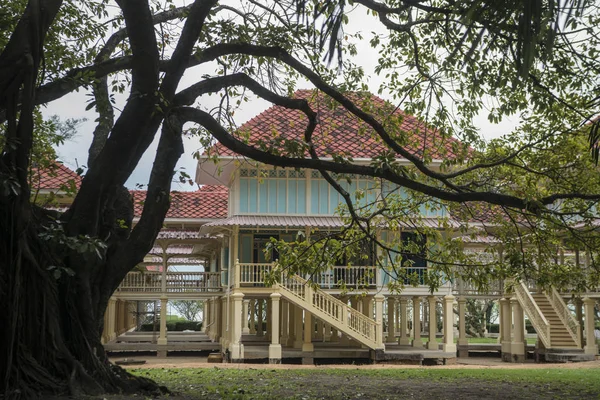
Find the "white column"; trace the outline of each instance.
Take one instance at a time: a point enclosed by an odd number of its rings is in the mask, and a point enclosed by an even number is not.
[[[331,341],[332,334],[331,331],[331,325],[328,323],[324,322],[323,325],[324,331],[323,340],[324,342],[328,342]]]
[[[508,298],[503,298],[499,300],[501,311],[500,330],[502,338],[501,347],[502,357],[503,361],[510,361],[511,345],[512,315],[510,301]]]
[[[595,330],[595,325],[594,320],[595,316],[594,311],[595,304],[595,300],[586,296],[583,300],[585,315],[585,333],[586,343],[584,349],[586,354],[592,354],[596,355],[598,352],[598,346],[596,345]]]
[[[446,295],[443,300],[443,324],[444,334],[443,351],[445,352],[456,353],[457,348],[454,342],[454,315],[453,310],[454,296],[450,295]]]
[[[264,329],[263,322],[263,299],[259,299],[257,300],[258,304],[258,314],[257,319],[258,317],[257,330],[257,336],[263,336]]]
[[[413,330],[414,338],[412,342],[412,346],[418,348],[422,348],[423,346],[420,335],[421,335],[421,323],[420,319],[421,315],[420,309],[421,303],[421,298],[418,296],[413,296]]]
[[[315,339],[318,341],[323,341],[323,336],[324,338],[323,331],[323,323],[319,318],[316,322],[316,330]]]
[[[281,342],[280,340],[281,345],[286,345],[289,337],[289,302],[282,299],[280,305],[281,309],[280,313],[281,317]]]
[[[312,342],[313,322],[311,313],[305,310],[304,313],[304,341],[302,347],[302,352],[312,352],[314,349]]]
[[[513,337],[511,343],[511,356],[513,362],[525,362],[525,336],[524,334],[525,330],[524,315],[523,310],[517,299],[513,297],[510,300],[510,304],[512,308],[513,316]]]
[[[256,318],[255,320],[256,312],[256,300],[252,299],[251,299],[249,303],[250,318],[250,322],[249,333],[252,334],[256,334]]]
[[[466,336],[466,322],[465,318],[466,310],[466,304],[467,300],[463,297],[459,297],[457,301],[458,303],[458,310],[459,316],[458,320],[459,324],[459,332],[458,345],[468,345],[468,340]]]
[[[428,316],[429,314],[429,335],[427,345],[427,349],[434,350],[438,350],[438,344],[436,336],[437,332],[436,304],[436,296],[428,296],[429,311]]]
[[[279,341],[279,331],[280,323],[279,319],[280,313],[279,315],[280,302],[281,294],[277,293],[273,293],[270,295],[271,303],[271,320],[270,318],[269,323],[271,334],[271,343],[269,346],[269,363],[273,364],[276,363],[276,364],[281,363],[282,353],[282,349],[281,345]]]
[[[244,346],[241,342],[242,328],[241,317],[243,306],[243,300],[244,294],[237,292],[231,295],[232,318],[231,319],[232,323],[230,327],[231,333],[230,338],[231,342],[229,346],[230,350],[230,355],[232,362],[239,362],[244,360]]]
[[[296,306],[293,304],[288,302],[288,317],[289,321],[288,332],[289,332],[287,340],[284,344],[289,347],[293,347],[296,339],[296,311],[297,313]]]
[[[249,334],[249,325],[248,321],[249,321],[248,315],[249,307],[249,300],[245,300],[243,301],[242,320],[242,334]]]
[[[159,337],[157,340],[158,345],[167,345],[167,309],[168,301],[167,297],[161,297],[160,300],[161,304],[160,317],[160,332]]]
[[[376,343],[379,349],[383,347],[383,304],[385,297],[381,294],[377,294],[374,296],[375,306],[375,320],[377,324],[376,339]],[[372,304],[369,300],[369,312],[370,314],[372,309],[370,305]]]
[[[400,297],[399,301],[400,305],[400,335],[398,341],[399,345],[410,345],[410,339],[408,333],[408,299],[404,297]]]
[[[108,324],[106,328],[108,335],[108,340],[110,341],[116,339],[117,335],[116,334],[115,319],[116,321],[116,298],[112,297],[109,299],[107,311],[108,315],[107,320]]]
[[[300,349],[303,347],[303,311],[300,307],[295,306],[294,315],[295,334],[294,332],[295,339],[293,343],[293,347]]]
[[[271,341],[272,333],[271,319],[272,317],[272,302],[266,300],[267,311],[266,316],[265,322],[267,323],[267,340]]]
[[[393,343],[396,341],[395,334],[395,298],[389,295],[387,303],[387,314],[388,322],[386,343]]]
[[[370,318],[373,318],[373,297],[368,295],[366,295],[362,300],[362,313],[366,316]]]

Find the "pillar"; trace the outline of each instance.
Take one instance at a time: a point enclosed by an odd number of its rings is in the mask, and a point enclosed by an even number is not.
[[[251,299],[249,303],[250,320],[249,333],[252,334],[256,334],[257,332],[255,315],[256,317],[256,301],[257,300]]]
[[[267,340],[271,341],[272,331],[271,323],[272,313],[272,302],[265,300],[267,308],[266,317],[265,321],[267,325]]]
[[[116,317],[116,300],[113,296],[109,299],[107,312],[108,314],[108,325],[106,329],[108,336],[109,341],[116,339],[117,336],[116,333],[115,321]]]
[[[295,310],[294,311],[294,321],[295,329],[293,347],[299,349],[303,348],[303,310],[296,306],[294,306]]]
[[[436,336],[437,332],[437,326],[436,303],[436,296],[428,296],[429,311],[428,315],[429,317],[429,321],[428,325],[429,331],[427,346],[427,349],[434,350],[438,350],[438,345]]]
[[[591,354],[596,355],[598,352],[598,347],[596,343],[595,332],[595,315],[594,310],[595,304],[595,300],[586,296],[583,300],[585,319],[584,323],[585,329],[585,333],[586,343],[584,348],[585,354]]]
[[[323,341],[325,342],[329,342],[331,341],[332,333],[332,328],[330,324],[324,322],[323,325],[324,330]]]
[[[361,309],[363,304],[361,300],[359,303],[359,299],[355,296],[351,296],[350,298],[350,302],[351,308],[355,309],[355,310],[359,311],[359,304]],[[345,345],[355,347],[361,347],[360,343],[357,342],[349,337],[347,337],[347,343],[342,343]]]
[[[338,343],[339,341],[339,333],[337,329],[332,326],[331,327],[331,333],[330,342],[334,343]]]
[[[257,327],[257,331],[256,335],[259,336],[263,336],[264,329],[263,322],[263,302],[262,298],[257,300],[258,304],[258,312],[257,316],[258,320]]]
[[[220,304],[221,315],[220,320],[221,324],[220,325],[220,337],[219,341],[224,347],[228,347],[229,333],[227,329],[228,322],[228,318],[230,315],[230,311],[228,308],[227,296],[224,296],[219,300]]]
[[[167,311],[168,299],[165,297],[161,297],[160,300],[161,304],[160,315],[160,330],[159,337],[157,340],[157,345],[167,345]]]
[[[324,336],[323,332],[324,326],[323,328],[323,323],[319,318],[316,322],[316,330],[315,339],[318,341],[323,341]]]
[[[413,296],[413,328],[414,338],[412,342],[412,346],[416,348],[422,348],[423,346],[420,335],[421,335],[421,327],[420,314],[421,298],[418,296]]]
[[[286,345],[289,337],[289,302],[282,300],[280,304],[281,328],[281,336],[280,345]]]
[[[381,294],[377,294],[374,296],[375,306],[375,320],[377,324],[376,335],[376,343],[378,346],[378,348],[382,348],[383,338],[383,304],[385,297]],[[372,310],[372,307],[369,306],[368,310]],[[370,306],[373,303],[369,302]]]
[[[242,334],[249,334],[249,325],[248,321],[249,321],[248,315],[249,307],[249,300],[244,300],[243,302],[242,317]]]
[[[215,320],[214,324],[215,328],[215,341],[221,341],[221,337],[223,333],[223,326],[222,321],[224,320],[223,313],[224,308],[222,302],[221,298],[214,299],[215,307]]]
[[[387,305],[387,314],[388,322],[386,343],[394,343],[396,339],[395,336],[395,298],[390,296],[389,295]]]
[[[201,333],[208,334],[207,327],[210,315],[209,316],[210,311],[209,306],[209,300],[204,300],[202,310],[203,308],[203,315]]]
[[[313,327],[312,314],[305,310],[304,313],[304,341],[302,347],[302,352],[311,352],[315,349],[312,343],[312,335]]]
[[[443,348],[444,352],[452,353],[456,354],[457,349],[454,340],[454,315],[453,310],[454,296],[448,295],[443,297],[443,327],[444,331]]]
[[[362,313],[366,316],[370,318],[373,318],[373,300],[374,300],[372,296],[366,295],[362,300]]]
[[[271,305],[271,318],[268,322],[270,328],[271,336],[271,343],[269,346],[269,364],[277,364],[281,363],[282,353],[282,348],[279,340],[280,338],[280,334],[279,330],[280,324],[280,305],[281,293],[273,293],[270,295]]]
[[[510,345],[511,353],[511,362],[525,362],[525,327],[523,310],[517,299],[513,297],[510,300],[510,305],[512,309],[513,317],[513,326],[511,346]]]
[[[398,339],[399,345],[410,345],[410,339],[408,333],[408,299],[404,297],[400,297],[399,301],[400,305],[399,309],[400,315],[400,335]]]
[[[574,301],[576,315],[576,319],[580,326],[580,327],[584,327],[583,314],[583,302],[581,298],[575,298]],[[578,333],[579,333],[579,335],[580,343],[584,344],[584,330],[580,329]]]
[[[296,311],[297,313],[296,306],[293,304],[288,302],[288,317],[289,321],[288,332],[288,337],[286,343],[281,343],[289,347],[293,347],[296,339]]]
[[[230,352],[230,357],[232,362],[243,362],[244,358],[244,346],[241,342],[242,330],[242,323],[243,300],[244,294],[237,292],[230,295],[232,317],[231,320],[231,325],[229,328],[231,332],[229,348]]]
[[[458,331],[459,335],[458,340],[458,357],[468,357],[468,340],[466,336],[466,303],[467,301],[465,297],[459,297],[457,301],[458,303],[458,321],[459,327]]]
[[[512,314],[510,302],[509,298],[503,298],[499,300],[501,311],[500,329],[502,338],[501,347],[502,357],[503,361],[511,362],[511,342],[512,320]]]
[[[350,345],[350,338],[342,332],[341,331],[341,336],[339,342],[341,346],[346,347]],[[347,308],[348,302],[348,297],[344,296],[346,297],[341,297],[340,299],[346,306]],[[351,308],[352,306],[352,300],[350,300]],[[347,318],[346,314],[343,318]]]

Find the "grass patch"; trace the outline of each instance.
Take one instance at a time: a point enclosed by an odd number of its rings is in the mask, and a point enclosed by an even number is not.
[[[500,398],[538,399],[543,398],[597,398],[600,393],[599,369],[449,369],[422,368],[412,369],[340,369],[330,368],[286,370],[250,369],[223,369],[217,367],[190,369],[145,369],[131,370],[134,374],[150,378],[176,392],[183,399],[336,399],[355,398],[374,399],[403,398],[408,395],[414,398],[459,398],[463,399],[492,398],[494,393],[501,394]]]

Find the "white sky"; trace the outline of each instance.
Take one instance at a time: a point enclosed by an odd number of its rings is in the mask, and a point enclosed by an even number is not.
[[[87,122],[82,123],[79,128],[79,133],[75,138],[57,149],[59,159],[72,168],[79,166],[86,165],[88,148],[90,144],[97,116],[93,110],[84,111],[91,97],[84,91],[79,91],[68,95],[47,105],[44,111],[45,115],[59,115],[62,119],[73,118],[86,118]],[[381,78],[375,75],[373,71],[377,63],[378,55],[369,45],[370,33],[375,30],[382,31],[382,25],[372,16],[365,16],[360,18],[350,19],[351,23],[345,29],[347,33],[362,32],[364,37],[363,41],[357,44],[359,57],[352,61],[363,66],[368,86],[371,92],[376,93],[381,83]],[[136,184],[146,185],[148,180],[160,132],[156,136],[155,140],[144,155],[126,185],[130,188],[135,188]],[[194,178],[196,162],[191,155],[196,151],[201,150],[197,139],[184,138],[184,153],[181,157],[177,167],[182,169]],[[271,104],[259,99],[255,99],[243,105],[236,113],[236,123],[241,124],[267,108]],[[515,126],[515,121],[506,121],[499,125],[491,125],[486,118],[482,117],[478,122],[481,127],[482,135],[487,139],[499,136],[503,133],[507,133]],[[198,77],[205,73],[213,74],[214,64],[210,66],[198,67],[189,70],[182,81],[180,88],[186,87],[196,82]],[[216,105],[218,100],[216,96],[202,98],[201,106],[205,109],[210,108]],[[116,114],[127,98],[126,94],[116,96]],[[195,186],[183,185],[177,182],[173,184],[173,190],[194,190]],[[297,88],[311,88],[310,84],[299,84]],[[383,99],[389,98],[383,93]]]

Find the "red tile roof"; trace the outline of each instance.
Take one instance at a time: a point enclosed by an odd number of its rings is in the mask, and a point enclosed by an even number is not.
[[[74,182],[77,188],[79,188],[81,181],[81,177],[76,173],[60,162],[55,162],[44,169],[34,168],[32,171],[30,182],[33,190],[41,189],[58,190],[69,184],[70,179]]]
[[[224,218],[227,216],[228,206],[228,190],[226,186],[211,185],[207,185],[194,192],[181,192],[175,191],[171,192],[171,206],[165,218],[196,218],[201,219]],[[141,215],[143,208],[143,203],[146,197],[146,191],[131,191],[134,198],[134,212],[137,217]]]
[[[181,192],[175,191],[171,192],[171,206],[167,214],[166,218],[195,218],[202,219],[223,218],[227,217],[228,203],[228,190],[226,186],[212,185],[206,185],[193,192]],[[34,169],[31,178],[32,189],[38,189],[61,190],[71,179],[78,188],[81,182],[81,177],[73,171],[61,163],[57,162],[44,169]],[[134,208],[135,216],[140,216],[143,208],[143,203],[146,196],[146,191],[131,191],[134,198]]]
[[[322,157],[328,157],[334,154],[349,156],[355,158],[372,158],[388,150],[373,129],[325,94],[312,90],[298,90],[293,97],[307,99],[311,107],[318,115],[318,123],[313,135],[313,142],[316,146],[317,153]],[[389,132],[394,132],[396,141],[402,145],[411,153],[422,157],[424,152],[433,159],[454,158],[453,145],[460,144],[457,140],[450,138],[442,138],[441,134],[413,116],[406,114],[389,103],[372,94],[355,92],[345,95],[362,109],[369,112],[385,126]],[[288,153],[282,146],[282,140],[303,141],[304,130],[308,122],[308,118],[301,111],[288,109],[280,106],[273,106],[245,123],[233,134],[252,145],[258,147],[262,144],[276,148],[282,154]],[[233,156],[234,152],[219,143],[209,150],[213,154]]]

